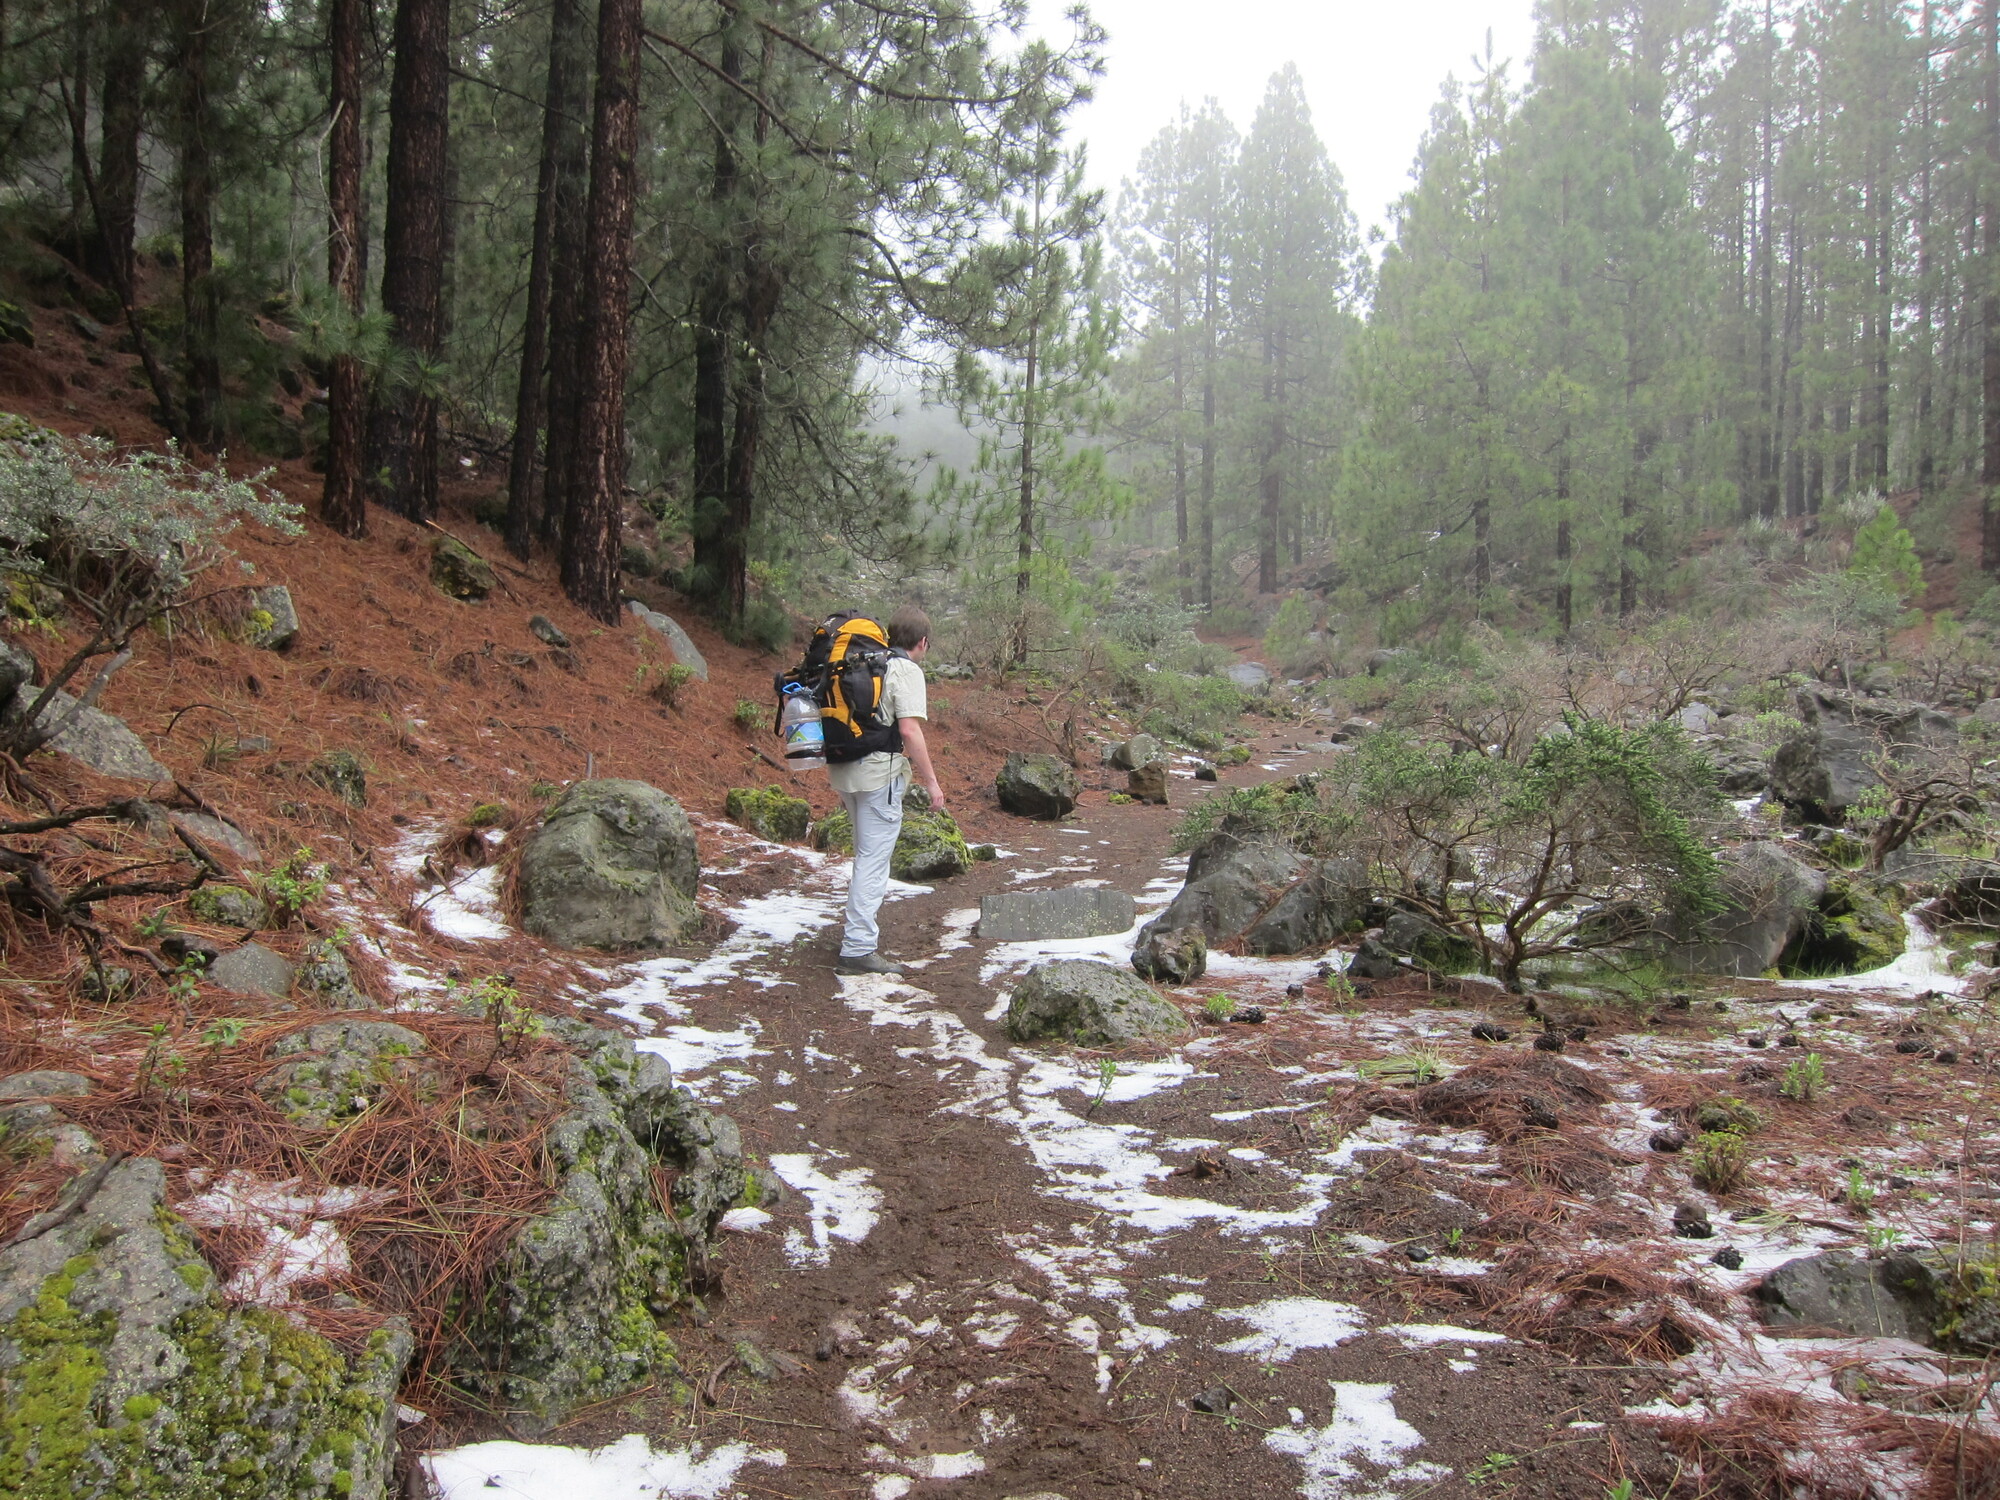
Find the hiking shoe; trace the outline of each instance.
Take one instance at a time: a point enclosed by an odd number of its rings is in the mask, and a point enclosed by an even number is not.
[[[900,976],[901,970],[900,965],[876,952],[858,956],[839,956],[835,967],[837,973],[853,975],[875,974]]]

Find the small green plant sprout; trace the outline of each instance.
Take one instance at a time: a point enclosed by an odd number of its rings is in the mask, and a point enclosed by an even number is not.
[[[1848,1168],[1840,1200],[1857,1213],[1866,1215],[1877,1197],[1877,1190],[1863,1178],[1860,1167],[1856,1165]]]
[[[558,784],[545,780],[536,780],[530,784],[529,795],[539,801],[549,801],[560,795],[562,789]]]
[[[1788,1064],[1780,1082],[1780,1092],[1784,1097],[1800,1102],[1810,1102],[1824,1092],[1826,1085],[1824,1066],[1821,1056],[1815,1052],[1809,1052],[1804,1057],[1795,1059]]]
[[[1748,1169],[1748,1147],[1743,1137],[1735,1132],[1710,1130],[1701,1133],[1687,1155],[1691,1175],[1700,1186],[1717,1195],[1727,1194],[1740,1185]]]
[[[1454,1252],[1461,1248],[1463,1240],[1463,1229],[1458,1226],[1451,1226],[1444,1232],[1443,1243],[1447,1249]]]
[[[202,1028],[202,1046],[208,1047],[208,1060],[213,1063],[225,1048],[229,1048],[244,1039],[244,1021],[241,1016],[222,1016]]]
[[[1107,1057],[1100,1059],[1098,1066],[1098,1090],[1086,1113],[1093,1113],[1103,1102],[1118,1073],[1116,1060]]]
[[[143,1096],[162,1086],[169,1086],[186,1071],[186,1059],[171,1046],[171,1033],[164,1022],[155,1022],[147,1030],[148,1043],[139,1067],[137,1081],[138,1093]]]
[[[750,699],[739,699],[732,714],[735,723],[744,730],[755,730],[766,722],[769,712],[765,705]]]
[[[1637,1493],[1634,1481],[1629,1478],[1622,1478],[1606,1487],[1604,1500],[1636,1500]]]
[[[467,813],[466,822],[468,827],[476,829],[486,829],[499,824],[505,820],[508,814],[508,809],[504,804],[488,802],[476,805]]]
[[[1866,1237],[1871,1254],[1877,1256],[1885,1255],[1896,1248],[1901,1243],[1902,1235],[1901,1231],[1893,1226],[1872,1224],[1866,1227]]]
[[[325,893],[330,873],[325,865],[314,863],[313,850],[301,846],[260,881],[260,893],[271,908],[275,922],[281,926],[293,920]]]
[[[168,916],[165,908],[158,908],[142,917],[134,925],[134,932],[142,938],[156,939],[164,935],[168,930]]]
[[[1211,1020],[1218,1022],[1226,1022],[1232,1017],[1236,1009],[1236,1003],[1233,997],[1221,993],[1217,993],[1210,996],[1203,1004],[1204,1014]]]
[[[216,771],[225,769],[243,754],[237,739],[233,734],[210,733],[203,738],[201,763],[204,770]]]
[[[667,666],[649,690],[649,695],[664,706],[676,710],[680,708],[682,695],[696,675],[692,667],[677,662]]]
[[[169,997],[185,1012],[199,996],[199,980],[206,967],[206,960],[198,954],[190,954],[183,959],[165,982]]]
[[[494,1046],[486,1065],[487,1070],[502,1053],[544,1034],[544,1020],[525,1003],[510,974],[486,976],[462,993],[466,1009],[491,1021]]]
[[[1518,1466],[1518,1458],[1506,1452],[1492,1452],[1466,1473],[1467,1482],[1475,1485],[1497,1477]]]

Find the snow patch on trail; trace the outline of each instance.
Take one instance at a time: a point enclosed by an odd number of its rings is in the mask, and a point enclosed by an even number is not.
[[[772,1168],[785,1183],[805,1196],[810,1204],[811,1238],[795,1227],[785,1231],[785,1253],[794,1266],[829,1266],[833,1240],[859,1244],[877,1224],[885,1199],[881,1191],[871,1185],[872,1172],[866,1167],[853,1167],[830,1174],[817,1167],[814,1153],[774,1153],[769,1157]]]
[[[1308,1500],[1389,1500],[1395,1492],[1379,1486],[1396,1483],[1436,1483],[1451,1476],[1448,1467],[1425,1461],[1409,1462],[1405,1456],[1423,1444],[1423,1436],[1394,1412],[1392,1385],[1329,1381],[1335,1404],[1329,1420],[1323,1427],[1310,1427],[1299,1412],[1288,1426],[1266,1433],[1265,1444],[1271,1451],[1298,1460],[1306,1474],[1299,1493]],[[1364,1476],[1363,1464],[1379,1472]]]
[[[1369,1330],[1364,1312],[1352,1304],[1290,1296],[1243,1308],[1216,1310],[1217,1318],[1247,1323],[1253,1331],[1239,1339],[1219,1346],[1221,1352],[1263,1356],[1276,1363],[1288,1362],[1298,1350],[1338,1347]]]
[[[656,1452],[644,1436],[631,1434],[596,1450],[502,1441],[480,1443],[427,1455],[422,1461],[442,1500],[687,1500],[718,1500],[734,1488],[739,1474],[748,1463],[783,1467],[785,1453],[732,1442],[703,1455],[700,1446]]]

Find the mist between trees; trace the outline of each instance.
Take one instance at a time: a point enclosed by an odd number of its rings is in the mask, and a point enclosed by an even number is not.
[[[1108,63],[1105,37],[1080,7],[1054,42],[1032,35],[1016,0],[539,0],[522,4],[427,0],[28,0],[0,10],[0,269],[13,285],[79,299],[135,352],[162,428],[201,451],[283,448],[281,388],[309,387],[298,445],[325,471],[324,520],[358,535],[375,505],[427,520],[440,506],[439,476],[469,458],[506,472],[506,545],[558,556],[566,591],[604,620],[617,616],[621,567],[655,571],[738,633],[777,646],[796,611],[870,579],[934,577],[997,662],[1025,663],[1086,621],[1106,596],[1080,560],[1094,544],[1146,549],[1154,589],[1220,627],[1387,646],[1474,621],[1550,636],[1663,608],[1759,609],[1777,569],[1830,556],[1892,496],[1915,561],[1957,562],[1957,609],[1999,615],[2000,510],[2000,64],[1992,6],[1828,0],[1782,7],[1685,2],[1546,4],[1529,58],[1476,60],[1443,87],[1386,245],[1366,247],[1289,63],[1244,123],[1190,100],[1115,194],[1091,190],[1067,117]]]

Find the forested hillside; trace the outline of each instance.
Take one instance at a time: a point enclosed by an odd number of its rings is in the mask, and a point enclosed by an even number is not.
[[[1993,1500],[2000,1479],[2000,0],[1544,0],[1523,56],[1486,49],[1440,88],[1395,204],[1356,203],[1312,108],[1350,5],[1153,3],[1188,48],[1255,45],[1257,92],[1185,99],[1123,174],[1091,157],[1119,42],[1087,10],[1009,0],[0,0],[0,1495],[28,1500],[717,1500],[742,1494],[1039,1499]],[[834,608],[856,653],[787,671]]]
[[[771,643],[860,561],[908,576],[948,563],[973,635],[1018,661],[1060,642],[1092,595],[1091,543],[1171,545],[1170,594],[1259,629],[1291,589],[1342,639],[1395,645],[1472,618],[1541,635],[1668,608],[1762,608],[1772,567],[1822,565],[1890,495],[1928,562],[1956,564],[1948,605],[1979,614],[2000,554],[2000,523],[1961,530],[2000,478],[2000,359],[1991,337],[2000,139],[1992,17],[1967,5],[1549,5],[1531,57],[1474,60],[1440,98],[1387,244],[1363,246],[1337,168],[1315,135],[1296,59],[1246,122],[1191,100],[1116,194],[1097,192],[1064,121],[1102,64],[1104,37],[1081,12],[1052,44],[1011,4],[533,3],[40,0],[8,7],[0,40],[0,180],[8,185],[5,267],[17,299],[69,298],[138,355],[162,430],[205,451],[309,451],[325,470],[327,523],[357,535],[371,505],[431,517],[441,467],[505,452],[509,546],[558,550],[571,597],[609,619],[628,518],[658,520],[664,550],[640,560],[735,631]],[[954,410],[969,431],[940,471],[921,436]],[[876,385],[931,407],[899,445]]]

